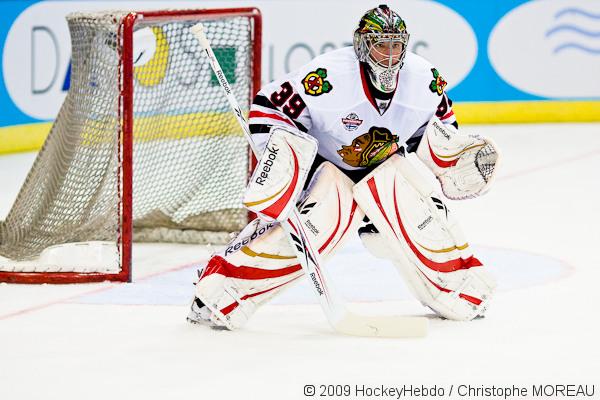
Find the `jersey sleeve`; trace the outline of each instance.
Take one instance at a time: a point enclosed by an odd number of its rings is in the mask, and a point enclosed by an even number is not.
[[[448,96],[444,90],[440,103],[437,107],[435,114],[436,118],[437,117],[445,124],[453,125],[456,128],[458,128],[458,123],[452,107],[453,102]]]
[[[458,128],[458,123],[452,107],[453,102],[449,97],[444,89],[446,84],[446,82],[440,77],[436,83],[436,90],[439,83],[441,91],[440,101],[435,110],[432,110],[432,116],[435,115],[442,123],[454,126],[456,128]],[[421,140],[428,122],[426,122],[421,126],[420,126],[406,142],[406,152],[415,152]],[[434,81],[429,85],[433,85],[435,81]],[[434,92],[433,88],[430,89]]]
[[[256,96],[252,102],[249,114],[249,127],[253,138],[258,148],[263,151],[269,138],[269,133],[272,126],[291,126],[303,132],[308,132],[312,124],[310,114],[307,105],[299,94],[298,89],[294,84],[295,80],[295,74],[289,74],[285,78],[271,82],[263,87]]]

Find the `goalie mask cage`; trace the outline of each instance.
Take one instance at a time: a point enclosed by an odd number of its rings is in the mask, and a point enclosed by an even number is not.
[[[247,142],[233,115],[202,49],[190,30],[195,23],[202,22],[223,70],[243,108],[248,111],[253,96],[260,87],[261,37],[261,15],[255,7],[232,9],[73,13],[67,17],[71,36],[72,56],[70,88],[48,137],[37,157],[5,221],[0,223],[0,281],[24,283],[63,283],[131,280],[132,241],[223,243],[231,232],[241,230],[248,220],[248,214],[240,205],[252,162]]]

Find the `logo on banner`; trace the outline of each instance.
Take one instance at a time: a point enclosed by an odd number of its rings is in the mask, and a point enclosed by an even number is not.
[[[600,95],[600,80],[589,76],[597,77],[600,65],[600,2],[585,0],[554,0],[550,2],[526,2],[507,13],[497,22],[490,34],[488,45],[488,54],[491,65],[500,77],[508,84],[523,92],[537,96],[552,99],[597,99]],[[525,37],[531,42],[530,46],[514,46],[514,37]]]
[[[346,130],[350,131],[354,131],[355,130],[362,124],[363,120],[359,119],[358,115],[357,114],[352,112],[353,113],[348,114],[346,117],[341,119],[342,122]]]

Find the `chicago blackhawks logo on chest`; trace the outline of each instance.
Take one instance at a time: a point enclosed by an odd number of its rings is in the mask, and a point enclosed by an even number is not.
[[[355,138],[350,145],[343,145],[337,152],[345,163],[354,167],[366,167],[381,163],[399,149],[398,136],[392,134],[387,128],[377,127],[371,127],[368,132]]]

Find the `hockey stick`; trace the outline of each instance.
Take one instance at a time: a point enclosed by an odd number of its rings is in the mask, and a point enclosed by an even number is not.
[[[320,256],[308,239],[299,215],[298,210],[294,208],[286,221],[281,224],[300,263],[319,299],[320,304],[330,324],[337,332],[349,335],[364,336],[393,337],[421,337],[427,334],[428,320],[423,317],[379,316],[360,316],[348,311],[340,297],[336,293],[333,286],[329,285],[330,280],[321,265]],[[198,23],[190,29],[205,51],[211,66],[244,133],[254,154],[259,154],[251,136],[248,124],[215,55],[205,34],[202,23]]]

